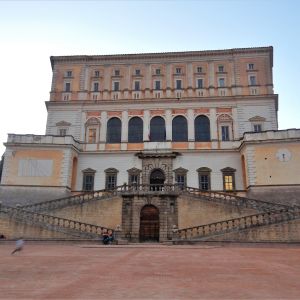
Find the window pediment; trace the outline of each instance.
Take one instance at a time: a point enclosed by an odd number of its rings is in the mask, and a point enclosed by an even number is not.
[[[95,125],[99,125],[100,123],[99,119],[95,118],[91,118],[87,120],[85,124],[87,126]]]
[[[219,121],[224,122],[232,122],[232,119],[230,115],[226,114],[221,114],[218,118]]]
[[[134,167],[135,168],[128,169],[127,172],[131,174],[138,174],[142,172],[143,171],[139,169]]]
[[[202,167],[200,168],[199,168],[195,171],[200,172],[204,172],[202,173],[207,172],[205,173],[210,172],[212,171],[210,168],[206,167]]]
[[[228,172],[229,173],[236,172],[236,169],[234,169],[230,167],[227,167],[220,170],[223,172]]]
[[[178,174],[185,174],[189,171],[187,169],[180,167],[172,171]]]
[[[83,173],[96,173],[96,170],[89,168],[82,170]]]
[[[264,122],[267,120],[263,117],[259,116],[255,116],[251,118],[248,120],[251,122]]]
[[[119,171],[117,169],[113,168],[108,168],[103,171],[106,173],[118,173]]]
[[[56,125],[57,126],[71,126],[71,123],[64,121],[59,121],[61,122],[57,122]]]

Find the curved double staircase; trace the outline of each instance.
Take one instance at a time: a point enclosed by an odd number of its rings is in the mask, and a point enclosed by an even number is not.
[[[264,226],[290,221],[300,218],[300,207],[296,206],[291,206],[242,197],[229,193],[199,190],[201,189],[189,187],[184,187],[177,185],[163,185],[159,186],[143,185],[123,185],[111,190],[102,190],[80,193],[71,196],[33,204],[22,206],[12,207],[0,204],[0,216],[5,215],[17,222],[41,227],[50,230],[64,233],[72,237],[90,239],[94,239],[100,236],[105,231],[109,230],[114,231],[114,229],[98,225],[86,223],[81,221],[63,218],[50,213],[54,210],[75,205],[81,205],[93,201],[109,200],[117,196],[122,196],[129,193],[138,194],[161,195],[165,193],[172,193],[196,200],[225,204],[237,207],[242,207],[254,209],[256,213],[234,218],[222,220],[207,224],[201,224],[192,227],[175,229],[173,231],[173,239],[174,243],[178,242],[197,241],[205,240],[215,236],[221,236],[228,233],[240,231],[255,227]]]

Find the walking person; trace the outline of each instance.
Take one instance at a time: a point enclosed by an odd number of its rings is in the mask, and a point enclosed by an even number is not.
[[[24,246],[24,241],[22,237],[20,237],[16,242],[16,248],[12,251],[11,255],[15,254],[14,253],[22,250]]]

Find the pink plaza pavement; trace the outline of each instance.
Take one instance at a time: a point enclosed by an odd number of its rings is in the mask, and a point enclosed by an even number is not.
[[[60,244],[36,242],[27,242],[22,252],[10,255],[14,247],[13,241],[0,244],[0,299],[180,299],[300,299],[300,245],[268,244],[222,244],[180,245],[174,246],[155,244],[140,244],[103,246],[98,244]]]

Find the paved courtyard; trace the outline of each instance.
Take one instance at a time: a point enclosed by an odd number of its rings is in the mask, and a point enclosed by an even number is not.
[[[23,251],[12,256],[10,253],[14,247],[14,243],[0,244],[0,299],[153,299],[283,299],[300,299],[300,246],[285,246],[279,245],[265,246],[243,245],[221,245],[171,246],[152,244],[121,246],[105,246],[77,244],[72,245],[33,243],[27,243]]]

